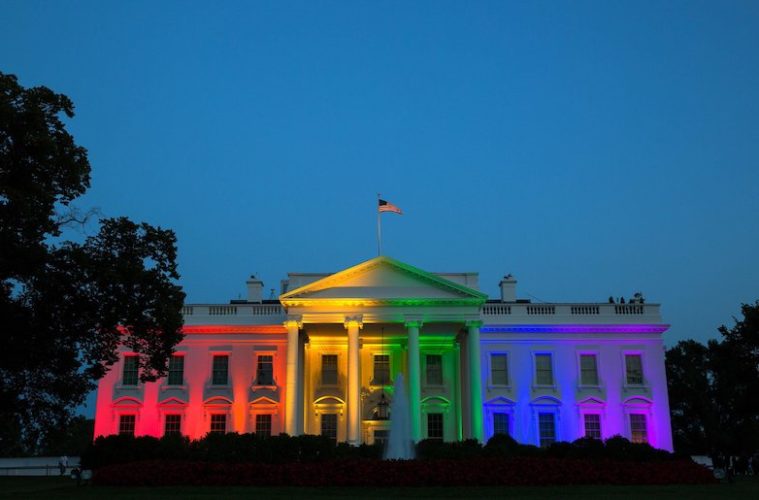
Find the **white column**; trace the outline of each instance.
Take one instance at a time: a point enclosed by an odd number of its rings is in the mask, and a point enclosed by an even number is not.
[[[348,332],[348,374],[347,407],[348,418],[347,427],[347,439],[349,444],[356,446],[360,445],[361,437],[361,423],[360,376],[359,330],[362,326],[360,317],[353,317],[345,319],[345,326]]]
[[[422,325],[421,321],[409,321],[405,323],[407,329],[408,343],[408,389],[410,409],[411,431],[411,435],[413,442],[417,442],[421,440],[421,408],[420,404],[421,398],[420,365],[420,353],[419,330]]]
[[[285,432],[290,435],[298,435],[298,430],[298,391],[299,382],[298,377],[298,364],[299,336],[300,322],[296,320],[287,320],[284,324],[287,329],[287,347],[285,401]]]
[[[484,438],[483,419],[482,390],[481,358],[480,353],[480,333],[479,329],[482,323],[481,321],[470,321],[466,324],[468,331],[467,345],[470,386],[470,425],[471,423],[470,435],[472,438],[482,442]]]

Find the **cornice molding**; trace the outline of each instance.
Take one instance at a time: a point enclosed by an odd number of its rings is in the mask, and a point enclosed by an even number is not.
[[[665,332],[671,326],[667,324],[558,324],[554,325],[485,325],[480,327],[481,333],[564,333],[570,334],[585,333],[655,333],[660,334]]]
[[[193,325],[185,325],[182,329],[183,333],[188,335],[199,334],[280,334],[287,333],[287,329],[282,325]]]

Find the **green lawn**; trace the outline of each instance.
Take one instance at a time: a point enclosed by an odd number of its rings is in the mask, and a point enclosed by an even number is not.
[[[538,499],[573,498],[668,498],[680,500],[687,499],[759,498],[759,476],[747,478],[739,478],[735,483],[706,486],[599,486],[495,488],[491,487],[449,488],[260,488],[244,487],[190,487],[132,488],[100,487],[89,486],[77,487],[72,480],[65,478],[0,478],[0,498],[42,499],[47,498],[87,498],[112,500],[122,498],[137,498],[144,500],[155,498],[262,498],[271,499],[316,498],[418,498],[422,497],[449,498],[522,498]]]

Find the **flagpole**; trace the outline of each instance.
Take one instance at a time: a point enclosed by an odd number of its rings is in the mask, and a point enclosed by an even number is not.
[[[377,212],[377,240],[378,256],[381,256],[381,212],[379,211],[379,207],[380,193],[377,193],[377,197],[378,201],[376,208]]]

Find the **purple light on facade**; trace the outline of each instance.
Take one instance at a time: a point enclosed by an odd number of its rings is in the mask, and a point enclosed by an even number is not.
[[[618,325],[588,324],[559,324],[555,325],[488,325],[480,328],[481,333],[568,333],[570,334],[581,333],[662,333],[666,331],[670,325],[664,324],[640,324]]]

